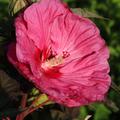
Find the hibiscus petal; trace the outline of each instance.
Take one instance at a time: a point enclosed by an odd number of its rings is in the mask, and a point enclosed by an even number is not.
[[[58,80],[46,78],[47,77],[42,77],[43,80],[38,84],[37,84],[39,89],[40,88],[44,93],[48,94],[50,99],[66,106],[72,107],[84,105],[97,101],[101,101],[104,100],[104,97],[107,91],[108,91],[108,87],[110,84],[110,80],[109,76],[105,78],[108,79],[107,82],[104,82],[104,78],[103,77],[102,81],[98,81],[101,79],[99,78],[91,78],[91,80],[94,79],[99,82],[94,82],[96,83],[92,85],[85,85],[77,83],[77,84],[73,82],[69,83],[61,82],[61,81],[59,78]],[[77,78],[72,79],[74,80]],[[84,81],[84,78],[83,79]]]
[[[27,33],[29,38],[33,40],[36,46],[41,50],[42,50],[48,47],[49,45],[50,47],[51,40],[50,42],[51,26],[53,24],[51,24],[56,17],[64,13],[66,9],[59,3],[62,3],[58,0],[41,0],[40,3],[35,3],[26,10],[25,10],[24,14],[24,18],[27,24]]]
[[[17,57],[16,56],[16,45],[14,42],[9,45],[9,50],[7,54],[9,60],[18,70],[23,76],[30,80],[35,81],[37,80],[32,73],[28,65],[22,63],[18,61]]]
[[[85,18],[79,17],[74,14],[70,12],[65,12],[63,15],[59,16],[55,19],[54,20],[51,31],[51,39],[53,44],[52,45],[52,49],[53,49],[59,54],[60,54],[64,51],[68,51],[66,52],[70,53],[70,57],[67,59],[71,60],[76,58],[82,57],[93,52],[93,51],[97,51],[102,48],[101,47],[105,45],[105,44],[104,40],[100,37],[98,28],[89,20]]]
[[[29,64],[31,68],[31,70],[33,73],[34,74],[39,78],[40,76],[40,56],[39,58],[40,54],[40,50],[35,46],[33,42],[27,35],[27,29],[26,22],[25,22],[22,14],[18,17],[17,18],[15,22],[16,30],[16,38],[17,42],[16,47],[16,55],[19,61],[26,64]]]

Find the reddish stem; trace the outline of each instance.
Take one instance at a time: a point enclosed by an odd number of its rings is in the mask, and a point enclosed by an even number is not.
[[[24,94],[23,95],[21,102],[21,107],[23,110],[26,106],[27,98],[27,94],[22,93]],[[23,120],[24,119],[24,115],[23,117],[22,113],[18,115],[17,114],[16,120]]]
[[[39,105],[35,107],[33,107],[33,104],[25,111],[22,113],[21,113],[23,117],[23,119],[28,115],[34,111],[41,107],[48,102],[50,101],[48,100]],[[36,101],[36,100],[35,99],[35,101]]]
[[[26,111],[24,111],[18,115],[17,114],[16,120],[24,120],[25,117],[34,111],[41,107],[44,107],[42,106],[49,102],[49,100],[47,100],[41,104],[37,106],[34,106],[36,102],[38,99],[38,98],[34,101],[33,102],[28,108],[26,108],[27,94],[23,94],[22,101],[21,100],[21,105],[22,109],[23,109]],[[25,109],[26,109],[27,110],[25,110]]]

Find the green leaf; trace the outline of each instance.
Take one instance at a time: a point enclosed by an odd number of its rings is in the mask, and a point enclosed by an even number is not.
[[[34,96],[39,94],[40,93],[38,89],[34,88],[31,90],[31,91],[30,95]]]
[[[97,105],[96,104],[96,109],[95,113],[94,120],[109,120],[109,119],[111,112],[105,105],[101,104]]]
[[[103,19],[108,20],[108,18],[105,18],[101,16],[96,13],[90,12],[90,11],[86,9],[76,8],[71,8],[72,11],[81,16],[88,18],[92,18]]]
[[[119,86],[116,85],[115,82],[112,81],[111,88],[114,90],[120,95],[120,90]]]
[[[45,94],[41,94],[33,104],[33,107],[36,107],[44,103],[44,105],[52,104],[54,102],[50,101],[49,101],[49,99],[47,95]],[[50,102],[45,103],[45,102],[48,101]]]
[[[119,107],[117,105],[114,101],[107,98],[104,102],[105,105],[109,107],[112,111],[117,112],[119,111]]]
[[[83,106],[84,107],[80,107],[80,113],[79,118],[80,120],[84,120],[85,118],[88,114],[87,108]]]
[[[14,79],[9,76],[8,75],[8,74],[1,70],[0,71],[0,87],[1,96],[3,92],[1,92],[1,91],[5,91],[4,92],[8,94],[9,98],[16,100],[20,94],[21,93],[20,88],[20,86],[18,82]],[[1,99],[0,98],[0,103],[2,103]]]
[[[64,2],[73,2],[75,0],[64,0]]]
[[[11,15],[15,15],[17,13],[21,10],[32,4],[32,1],[30,0],[11,0],[9,4],[10,13]]]

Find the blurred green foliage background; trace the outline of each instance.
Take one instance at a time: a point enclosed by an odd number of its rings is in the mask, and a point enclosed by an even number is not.
[[[96,19],[92,19],[97,25],[101,31],[101,34],[106,41],[109,47],[111,56],[110,55],[110,60],[111,72],[110,72],[112,79],[118,86],[119,89],[120,85],[120,35],[120,0],[63,0],[68,3],[70,7],[74,8],[78,7],[79,8],[86,8],[90,11],[98,14],[106,18],[109,18],[109,20]],[[86,106],[80,108],[80,112],[78,120],[84,120],[84,118],[88,115],[92,115],[92,120],[119,120],[120,118],[120,94],[115,91],[116,90],[110,89],[107,100],[105,103],[96,103],[92,105]],[[0,0],[0,35],[5,33],[6,37],[8,33],[2,30],[3,24],[5,28],[9,27],[9,22],[5,22],[8,20],[8,1],[10,0]],[[0,37],[0,41],[2,41],[3,38]],[[0,51],[0,56],[2,53],[2,51]]]

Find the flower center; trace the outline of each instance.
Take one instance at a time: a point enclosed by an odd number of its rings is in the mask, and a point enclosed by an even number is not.
[[[70,55],[68,52],[64,51],[63,51],[62,55],[57,55],[49,59],[48,59],[43,63],[42,63],[41,67],[45,70],[58,66],[64,63],[64,59]]]
[[[56,56],[50,59],[46,60],[46,62],[42,63],[42,68],[46,69],[54,67],[62,64],[63,62],[64,64],[64,60],[63,56]]]

